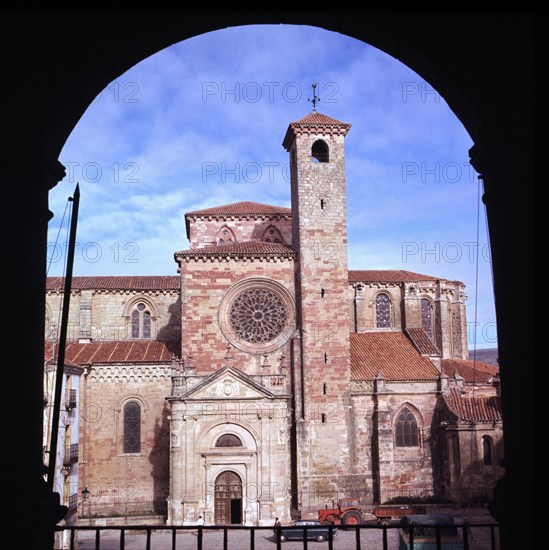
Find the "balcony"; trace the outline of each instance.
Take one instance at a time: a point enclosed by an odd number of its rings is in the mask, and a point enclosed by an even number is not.
[[[74,389],[69,389],[71,390],[67,390],[65,397],[65,410],[69,410],[73,409],[77,407],[77,391]]]
[[[65,447],[65,450],[63,460],[63,466],[70,466],[78,461],[78,444],[76,443]]]
[[[76,513],[77,511],[78,500],[78,496],[76,493],[69,496],[68,501],[65,505],[69,508],[65,517],[67,517]]]

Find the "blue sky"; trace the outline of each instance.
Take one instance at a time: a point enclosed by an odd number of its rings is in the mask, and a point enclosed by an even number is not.
[[[112,82],[96,97],[68,139],[59,160],[67,167],[67,175],[50,193],[50,208],[54,214],[48,233],[48,276],[64,275],[68,231],[65,210],[78,182],[81,194],[73,275],[177,275],[173,252],[188,248],[183,217],[187,211],[245,200],[290,206],[288,155],[281,144],[289,123],[311,113],[312,84],[317,82],[317,111],[353,125],[346,138],[346,170],[350,269],[404,269],[466,283],[470,349],[497,346],[490,256],[484,209],[478,207],[479,182],[466,154],[473,142],[441,96],[427,82],[396,59],[364,43],[341,34],[307,26],[259,25],[224,29],[178,43],[146,59]]]

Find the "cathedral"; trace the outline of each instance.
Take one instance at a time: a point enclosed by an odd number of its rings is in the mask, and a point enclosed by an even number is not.
[[[345,139],[352,126],[315,111],[289,125],[282,144],[290,156],[291,208],[252,202],[238,202],[186,213],[187,248],[173,252],[177,275],[77,277],[72,279],[65,364],[80,370],[78,438],[78,495],[85,489],[91,500],[81,514],[94,519],[155,514],[169,525],[193,525],[201,514],[208,524],[272,525],[275,516],[284,523],[295,517],[316,517],[317,510],[344,496],[360,497],[364,508],[399,497],[421,497],[440,502],[464,502],[489,496],[502,473],[503,435],[497,367],[468,358],[464,283],[403,270],[348,270],[345,159]],[[46,366],[55,361],[57,324],[63,306],[64,278],[48,277],[46,293]]]

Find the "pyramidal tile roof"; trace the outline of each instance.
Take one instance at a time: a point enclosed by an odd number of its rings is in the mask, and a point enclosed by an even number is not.
[[[374,380],[380,372],[388,381],[433,381],[439,379],[439,371],[429,359],[421,355],[402,332],[367,332],[363,333],[350,333],[351,375],[353,380]]]
[[[343,122],[318,112],[314,111],[298,120],[290,123],[287,130],[282,144],[285,149],[289,151],[295,136],[304,133],[326,133],[330,135],[341,135],[345,136],[351,127],[351,124]]]
[[[330,126],[339,125],[343,125],[350,128],[351,124],[343,122],[318,112],[316,110],[296,121],[291,123],[290,125],[326,125]]]
[[[228,216],[271,215],[291,216],[291,208],[248,201],[239,202],[193,211],[186,213],[186,217]]]
[[[454,358],[450,358],[441,360],[442,372],[452,378],[457,374],[463,378],[466,383],[475,384],[487,384],[499,371],[499,367],[494,365],[478,361]]]
[[[486,422],[502,422],[501,399],[497,396],[478,396],[462,395],[457,388],[452,388],[449,392],[443,395],[443,398],[451,412],[455,415],[457,420],[465,421]]]

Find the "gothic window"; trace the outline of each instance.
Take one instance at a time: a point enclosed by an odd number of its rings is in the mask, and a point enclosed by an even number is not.
[[[397,447],[416,447],[419,443],[417,422],[414,416],[408,408],[404,408],[397,417],[395,425],[395,432],[396,436],[395,441]]]
[[[131,314],[131,334],[132,338],[151,338],[151,314],[147,307],[144,303],[140,302],[135,307]]]
[[[263,235],[263,241],[273,243],[282,243],[283,241],[280,231],[271,224],[265,231]]]
[[[124,453],[140,453],[141,431],[141,407],[137,402],[133,401],[125,404],[123,411],[123,419],[124,425],[123,427],[124,439],[123,443]]]
[[[483,454],[483,464],[487,466],[492,465],[492,442],[490,437],[484,436],[482,440]]]
[[[421,298],[421,317],[422,327],[431,339],[433,338],[432,313],[431,303],[429,299],[425,298]]]
[[[312,162],[315,160],[322,163],[329,162],[329,150],[328,146],[323,140],[318,140],[313,143],[311,151]]]
[[[229,227],[225,225],[218,231],[216,238],[216,243],[219,245],[226,244],[230,244],[236,242],[235,236],[233,232]]]
[[[376,298],[376,328],[391,328],[391,302],[389,296],[384,293],[380,293]]]
[[[239,437],[233,434],[222,434],[217,440],[214,447],[242,447],[242,442]]]

